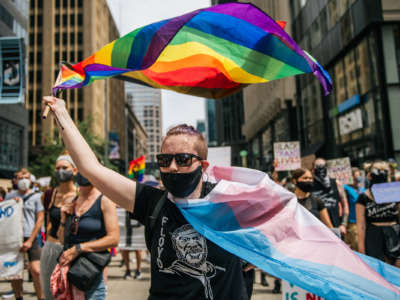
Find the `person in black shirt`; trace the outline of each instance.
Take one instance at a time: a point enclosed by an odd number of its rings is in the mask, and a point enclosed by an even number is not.
[[[375,184],[388,182],[389,178],[389,168],[386,162],[377,161],[372,164],[368,173],[368,178],[371,186],[362,194],[359,197],[356,204],[356,218],[358,237],[358,249],[360,253],[366,254],[394,265],[400,268],[400,230],[399,219],[400,203],[388,203],[378,204],[375,200],[370,188]]]
[[[314,179],[314,183],[313,187],[312,194],[320,198],[324,203],[328,211],[331,222],[334,227],[339,229],[342,236],[346,235],[346,229],[348,221],[349,212],[349,208],[346,195],[342,184],[337,180],[333,179],[329,177],[327,172],[326,161],[322,158],[317,158],[314,163],[313,171]]]
[[[303,168],[299,168],[292,172],[292,180],[296,187],[294,192],[298,200],[298,202],[308,210],[316,217],[320,220],[329,228],[333,228],[332,224],[329,217],[328,211],[321,199],[312,194],[311,193],[314,183],[312,172],[307,169]]]
[[[167,192],[135,182],[101,165],[79,132],[68,114],[63,100],[52,97],[43,97],[44,105],[49,105],[51,109],[56,115],[59,123],[64,129],[60,131],[68,150],[81,173],[108,197],[122,207],[132,212],[134,218],[145,225],[145,234],[147,246],[151,252],[151,283],[149,299],[229,299],[236,300],[249,299],[242,270],[242,261],[217,245],[207,240],[193,229],[173,202],[182,201],[204,197],[212,188],[210,184],[203,182],[202,177],[209,164],[206,159],[208,150],[204,137],[191,126],[181,125],[169,130],[162,143],[161,154],[157,155],[157,161],[160,168],[162,182]]]

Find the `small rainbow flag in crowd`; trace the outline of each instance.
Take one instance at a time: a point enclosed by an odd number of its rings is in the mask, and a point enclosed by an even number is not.
[[[63,89],[78,88],[87,85],[96,80],[113,77],[157,88],[169,89],[181,93],[216,99],[232,94],[251,84],[264,83],[269,81],[299,74],[312,73],[318,78],[327,94],[332,88],[330,76],[317,61],[299,47],[284,29],[285,22],[274,20],[253,4],[245,3],[227,3],[194,11],[181,16],[161,21],[139,28],[108,44],[91,56],[74,65],[64,64],[61,69],[61,80],[53,89],[54,94]]]
[[[143,181],[145,170],[145,155],[131,161],[129,165],[128,177],[133,179],[136,173],[137,178],[137,181],[141,182],[142,181]]]

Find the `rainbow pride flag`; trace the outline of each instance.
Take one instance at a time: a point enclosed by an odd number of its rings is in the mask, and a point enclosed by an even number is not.
[[[145,155],[131,161],[129,165],[128,177],[133,179],[136,173],[137,178],[137,181],[141,182],[142,181],[143,181],[145,170]]]
[[[53,89],[54,94],[63,89],[79,88],[96,80],[113,77],[157,88],[169,89],[181,93],[216,99],[232,94],[251,84],[262,83],[299,74],[312,73],[320,80],[326,94],[331,90],[331,78],[318,62],[300,48],[284,30],[284,22],[274,20],[261,10],[252,4],[246,3],[227,3],[194,11],[181,16],[161,21],[139,28],[108,44],[91,56],[74,65],[65,64],[61,68],[61,80]]]
[[[400,269],[386,264],[373,258],[354,252],[314,216],[297,202],[296,196],[274,182],[263,172],[244,168],[222,167],[213,167],[209,172],[209,178],[214,178],[218,184],[204,199],[175,199],[176,204],[186,219],[200,234],[228,251],[267,272],[326,299],[400,299]]]

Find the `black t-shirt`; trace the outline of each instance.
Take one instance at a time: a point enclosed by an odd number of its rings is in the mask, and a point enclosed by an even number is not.
[[[314,182],[314,186],[312,194],[317,197],[321,199],[327,209],[332,223],[334,227],[338,227],[341,223],[341,218],[339,214],[339,205],[340,197],[335,179],[330,179],[330,182],[329,186],[325,186],[320,182],[316,179]]]
[[[150,300],[169,299],[177,299],[182,300],[191,299],[195,300],[206,299],[236,299],[244,300],[248,298],[243,275],[241,260],[205,238],[195,231],[185,219],[175,204],[167,198],[160,212],[151,233],[151,275]],[[156,204],[161,198],[164,192],[155,188],[137,183],[133,218],[149,227],[149,218],[153,213]]]
[[[379,204],[374,201],[368,197],[365,193],[359,195],[357,203],[365,206],[365,213],[366,223],[379,222],[398,222],[398,214],[399,216],[398,207],[398,203],[389,203]]]
[[[311,194],[310,195],[308,198],[298,199],[298,202],[309,211],[316,217],[319,219],[320,219],[320,212],[325,208],[325,204],[323,203],[321,199]]]

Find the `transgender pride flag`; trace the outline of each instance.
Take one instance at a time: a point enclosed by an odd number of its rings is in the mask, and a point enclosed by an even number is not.
[[[211,241],[267,272],[293,284],[327,299],[400,299],[400,270],[377,260],[354,252],[324,225],[316,218],[298,203],[295,196],[271,180],[265,173],[250,169],[226,167],[214,167],[208,172],[219,184],[203,199],[189,200],[175,200],[177,205],[189,223],[201,234]]]

